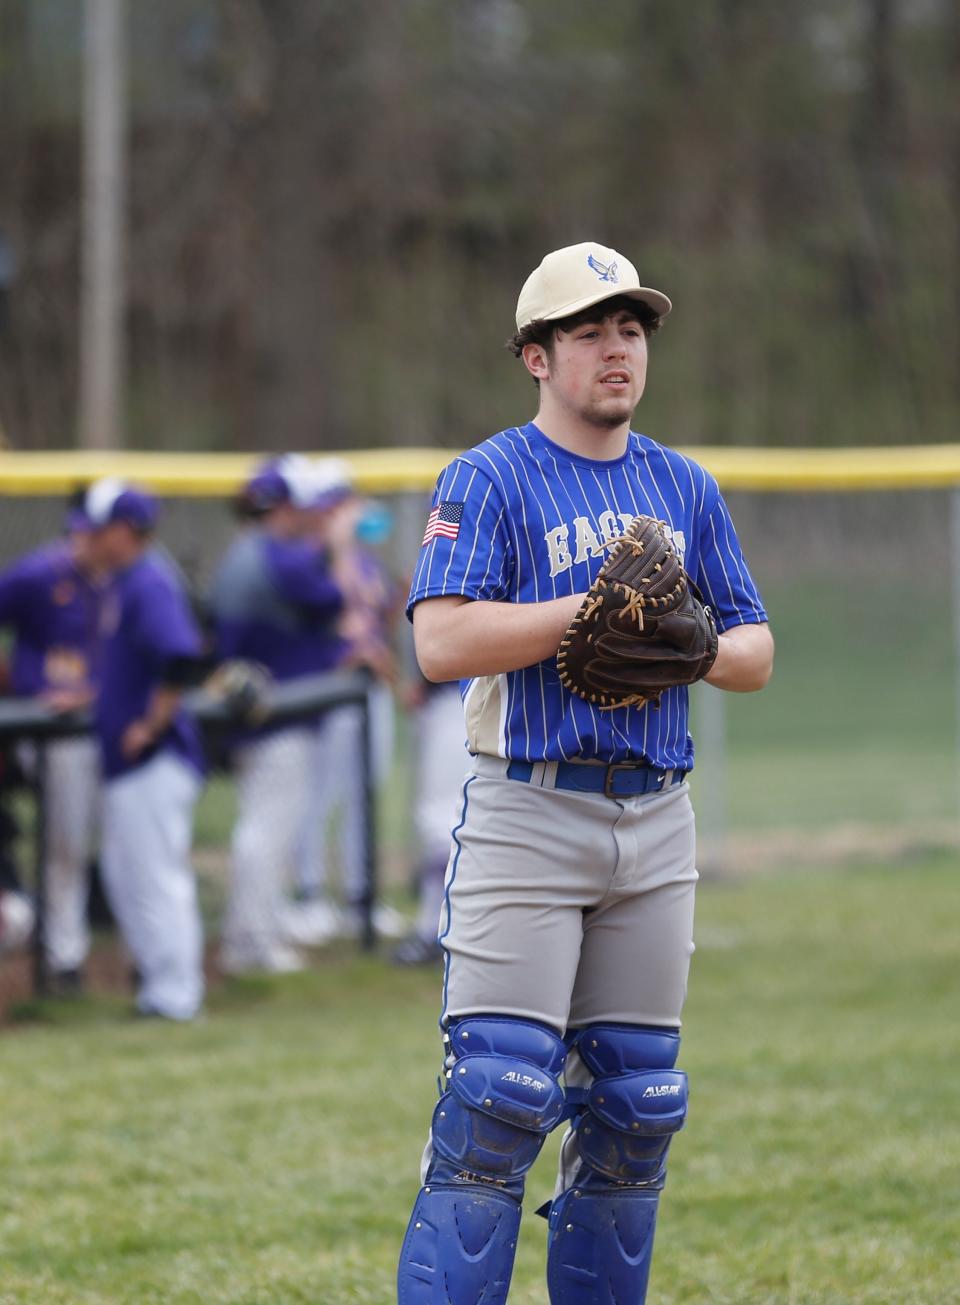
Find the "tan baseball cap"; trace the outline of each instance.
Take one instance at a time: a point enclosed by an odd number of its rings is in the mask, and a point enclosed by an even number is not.
[[[552,321],[572,315],[605,299],[623,295],[643,301],[662,317],[673,308],[670,299],[661,292],[640,285],[638,273],[630,261],[613,249],[591,242],[584,242],[549,253],[525,282],[518,299],[516,319],[518,331],[535,320]]]

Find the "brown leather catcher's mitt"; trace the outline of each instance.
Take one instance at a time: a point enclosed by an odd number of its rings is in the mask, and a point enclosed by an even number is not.
[[[560,678],[566,688],[602,709],[658,703],[664,689],[694,683],[708,673],[717,655],[717,634],[713,616],[683,567],[663,524],[648,516],[637,516],[621,539],[617,541],[560,644],[557,661]]]

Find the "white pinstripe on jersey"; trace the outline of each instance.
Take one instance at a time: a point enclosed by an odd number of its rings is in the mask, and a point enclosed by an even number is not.
[[[715,480],[696,462],[644,436],[631,432],[625,457],[608,463],[576,456],[552,443],[533,423],[500,432],[452,462],[439,477],[433,503],[464,503],[458,539],[435,538],[420,550],[407,610],[426,598],[454,594],[477,600],[535,602],[586,590],[600,568],[612,530],[640,512],[666,520],[684,554],[685,565],[711,604],[720,630],[768,619]],[[692,768],[694,747],[688,733],[687,690],[678,687],[664,694],[659,708],[627,708],[601,712],[562,688],[553,659],[498,678],[498,692],[490,696],[500,713],[499,750],[503,756],[531,761],[582,758],[614,762],[644,758],[660,766]]]

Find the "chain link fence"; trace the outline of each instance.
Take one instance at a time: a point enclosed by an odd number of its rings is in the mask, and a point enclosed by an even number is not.
[[[875,492],[731,492],[726,495],[767,606],[778,648],[774,678],[764,694],[739,696],[696,686],[692,727],[699,750],[692,788],[699,815],[702,868],[709,872],[737,873],[799,863],[864,858],[903,861],[918,847],[955,846],[959,840],[957,764],[957,636],[949,599],[956,586],[957,562],[951,531],[952,491],[912,489]],[[336,676],[329,682],[295,687],[278,707],[294,741],[292,756],[269,767],[244,790],[238,770],[216,765],[197,808],[193,855],[199,875],[208,940],[217,940],[228,895],[231,847],[240,801],[273,805],[282,824],[284,767],[310,768],[310,803],[287,877],[291,909],[314,903],[313,914],[299,913],[300,942],[319,945],[345,933],[372,939],[375,873],[373,842],[363,828],[379,832],[380,885],[393,912],[381,904],[387,931],[399,934],[415,913],[412,883],[418,852],[411,813],[419,748],[408,714],[387,692],[370,699],[365,688]],[[209,579],[236,526],[223,499],[172,496],[164,500],[158,540],[180,565],[201,613]],[[7,498],[0,528],[0,566],[59,531],[64,516],[61,498]],[[22,829],[10,852],[28,892],[42,895],[43,823],[33,816],[43,784],[35,768],[5,800]],[[419,491],[383,496],[394,524],[384,557],[400,588],[407,582],[423,527],[425,496]],[[27,742],[80,728],[41,721],[30,704],[7,702],[0,723],[4,751],[14,760]],[[199,701],[215,762],[222,754],[216,706]],[[405,621],[395,633],[411,673],[414,665]],[[41,939],[36,951],[33,982],[44,985]],[[909,536],[893,538],[892,521],[909,522]],[[372,798],[377,772],[381,800],[374,820]]]

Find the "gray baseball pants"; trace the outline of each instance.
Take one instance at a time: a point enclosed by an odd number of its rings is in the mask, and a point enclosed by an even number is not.
[[[444,994],[444,1021],[474,1013],[499,1013],[541,1021],[561,1032],[595,1022],[620,1022],[679,1027],[691,956],[696,873],[694,819],[686,782],[661,793],[617,799],[516,782],[505,777],[506,762],[481,754],[463,785],[460,815],[448,868],[440,937],[447,954]],[[550,783],[550,766],[535,767],[535,781]]]

